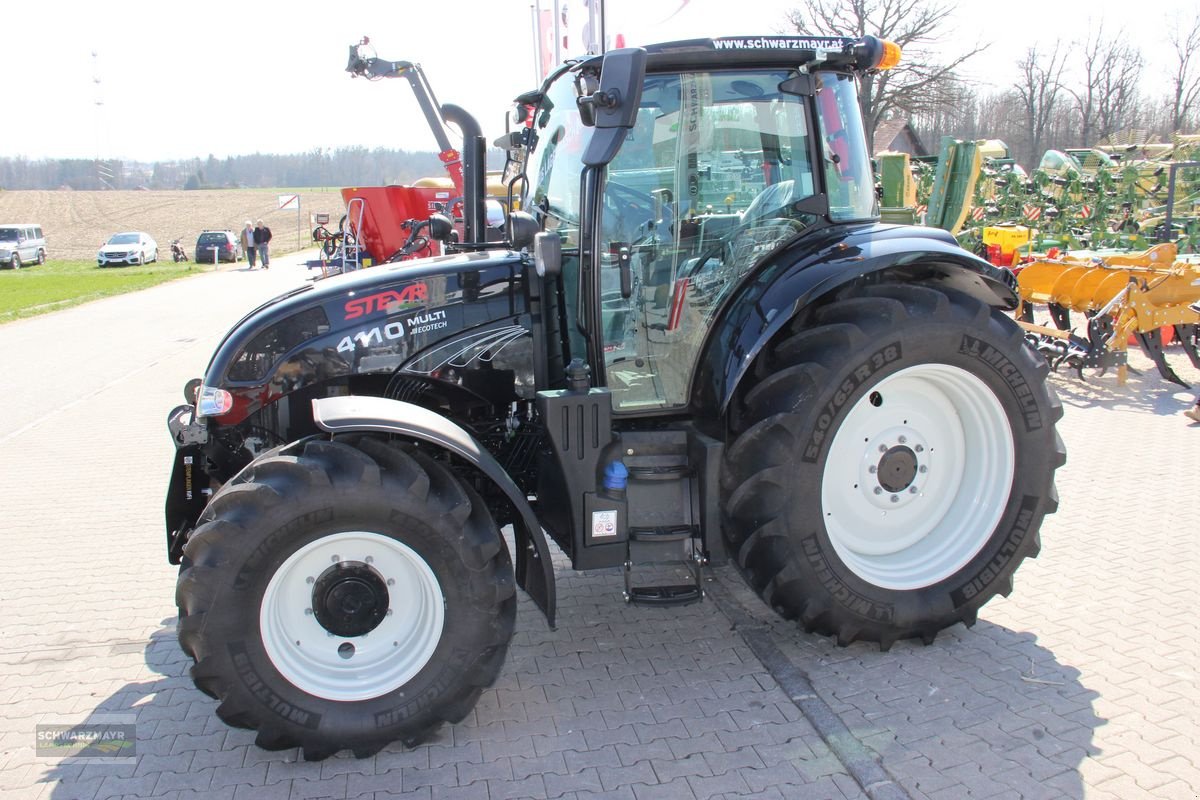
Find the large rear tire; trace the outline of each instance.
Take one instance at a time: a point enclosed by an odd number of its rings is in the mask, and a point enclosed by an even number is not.
[[[1010,319],[967,295],[918,286],[883,285],[840,299],[802,317],[760,357],[738,400],[722,478],[727,545],[751,586],[784,617],[799,619],[807,631],[836,636],[842,646],[861,639],[889,647],[896,639],[917,637],[929,643],[941,629],[960,621],[973,625],[979,608],[995,594],[1011,592],[1013,573],[1024,558],[1037,556],[1041,519],[1058,507],[1052,473],[1066,458],[1053,424],[1062,416],[1061,403],[1044,381],[1048,370],[1043,359],[1023,343],[1022,332]]]
[[[365,758],[394,740],[416,745],[443,722],[459,722],[499,673],[514,629],[516,602],[512,562],[494,521],[479,496],[443,466],[420,453],[365,436],[353,442],[313,440],[262,456],[216,493],[187,544],[177,590],[180,645],[195,661],[191,674],[197,687],[221,701],[216,713],[230,725],[258,730],[257,745],[270,750],[300,747],[307,760],[319,760],[346,748]]]

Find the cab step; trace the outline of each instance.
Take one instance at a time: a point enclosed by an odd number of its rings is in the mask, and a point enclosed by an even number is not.
[[[703,599],[702,569],[705,562],[699,543],[700,531],[698,525],[676,525],[630,528],[624,566],[624,598],[627,603],[660,606],[689,604]],[[634,586],[634,566],[652,565],[682,565],[692,579],[687,583]]]

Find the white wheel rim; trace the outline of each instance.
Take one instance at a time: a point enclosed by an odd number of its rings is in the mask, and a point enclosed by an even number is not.
[[[833,438],[822,479],[821,498],[824,525],[837,555],[858,577],[883,588],[903,590],[933,585],[956,572],[985,547],[1008,504],[1014,474],[1015,450],[1011,427],[1000,400],[980,378],[960,368],[943,364],[925,364],[906,368],[884,379],[856,402]]]
[[[441,638],[444,622],[444,600],[438,579],[424,559],[407,545],[377,533],[357,531],[333,534],[314,541],[291,555],[272,576],[262,600],[259,619],[262,642],[273,665],[289,682],[311,695],[335,701],[357,701],[382,696],[407,683],[429,662]],[[366,565],[387,585],[388,613],[373,630],[358,636],[338,636],[325,629],[312,611],[314,582],[333,565],[348,562]]]

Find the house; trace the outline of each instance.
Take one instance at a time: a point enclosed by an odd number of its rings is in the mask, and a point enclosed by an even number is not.
[[[904,152],[914,156],[926,156],[930,154],[920,140],[915,131],[906,119],[887,119],[879,122],[875,130],[872,149],[875,154],[887,151],[894,152]]]

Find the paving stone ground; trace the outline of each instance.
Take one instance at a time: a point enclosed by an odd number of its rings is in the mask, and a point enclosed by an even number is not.
[[[278,259],[269,272],[228,270],[0,327],[0,798],[103,798],[566,798],[859,798],[900,787],[912,797],[1194,798],[1200,794],[1194,586],[1199,575],[1200,429],[1179,415],[1192,396],[1149,372],[1120,388],[1113,379],[1054,378],[1067,410],[1060,427],[1070,455],[1059,475],[1061,510],[1044,525],[1042,556],[1021,568],[1012,597],[988,604],[974,629],[951,628],[929,648],[903,641],[886,654],[861,644],[843,649],[774,620],[729,567],[711,571],[714,600],[680,609],[627,608],[620,600],[620,572],[574,573],[558,559],[560,625],[552,632],[532,604],[522,598],[515,640],[502,675],[467,718],[414,750],[394,746],[365,761],[341,755],[319,763],[298,762],[296,751],[264,752],[214,717],[215,702],[193,688],[174,634],[174,573],[165,560],[161,505],[172,449],[165,430],[165,413],[180,400],[184,380],[200,374],[220,335],[252,305],[305,279],[296,259]],[[730,610],[766,633],[895,784],[862,787],[733,628]],[[97,719],[100,714],[135,718],[138,756],[129,764],[71,763],[34,757],[34,725],[46,721]],[[1200,372],[1186,367],[1181,374],[1200,383]]]

